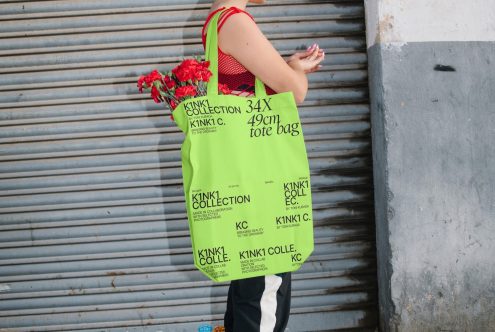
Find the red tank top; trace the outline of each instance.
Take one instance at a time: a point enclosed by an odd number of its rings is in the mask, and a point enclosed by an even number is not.
[[[218,46],[218,79],[219,83],[228,85],[229,89],[233,90],[232,94],[246,96],[253,95],[254,93],[255,76],[233,57],[224,53]],[[229,7],[220,15],[218,23],[218,32],[221,29],[227,18],[234,14],[243,13],[249,16],[254,22],[254,18],[247,12],[235,7]],[[221,7],[210,13],[205,22],[202,29],[202,37],[203,47],[206,48],[206,26],[214,14],[227,7]],[[265,85],[266,91],[268,95],[277,93],[269,87]]]

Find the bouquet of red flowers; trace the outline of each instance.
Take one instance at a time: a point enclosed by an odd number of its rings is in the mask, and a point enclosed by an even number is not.
[[[198,58],[184,60],[176,67],[164,75],[156,69],[147,75],[140,76],[137,85],[141,94],[144,89],[150,90],[151,96],[156,103],[166,102],[172,111],[184,100],[194,97],[202,96],[206,95],[206,85],[212,74],[209,68],[209,61],[202,61]],[[218,84],[219,94],[230,94],[231,90],[224,84]],[[173,114],[169,116],[173,121]]]

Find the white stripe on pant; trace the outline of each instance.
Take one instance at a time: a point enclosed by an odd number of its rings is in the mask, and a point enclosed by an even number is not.
[[[273,332],[276,322],[277,296],[277,292],[282,282],[282,278],[278,276],[274,275],[266,275],[265,278],[265,288],[260,302],[261,312],[260,332]]]
[[[291,272],[277,274],[236,280],[231,281],[228,293],[227,304],[227,308],[224,318],[225,332],[283,332],[287,326],[290,312],[291,288]]]

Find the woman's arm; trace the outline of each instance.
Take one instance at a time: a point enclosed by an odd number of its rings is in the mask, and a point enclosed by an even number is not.
[[[319,63],[324,59],[324,53],[320,51],[317,47],[310,51],[295,54],[286,62],[264,35],[253,20],[246,15],[232,15],[224,24],[218,35],[218,43],[223,52],[232,56],[257,77],[272,89],[278,93],[290,91],[294,93],[295,101],[299,104],[303,102],[306,96],[308,88],[308,81],[305,74],[317,70]]]

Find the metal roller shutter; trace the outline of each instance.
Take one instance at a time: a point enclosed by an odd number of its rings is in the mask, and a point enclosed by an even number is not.
[[[184,136],[169,119],[169,112],[137,92],[136,83],[138,76],[155,68],[169,68],[184,56],[203,53],[199,33],[209,8],[209,0],[92,0],[84,1],[1,1],[0,7],[0,327],[13,331],[119,330],[134,331],[195,331],[202,322],[222,323],[228,284],[213,284],[193,267],[181,180],[180,145]],[[328,55],[322,71],[311,75],[309,96],[300,110],[312,174],[315,227],[315,250],[311,258],[293,277],[292,314],[288,330],[299,331],[343,329],[375,330],[377,305],[370,127],[363,1],[269,1],[267,5],[249,7],[260,27],[284,56],[318,41]]]

